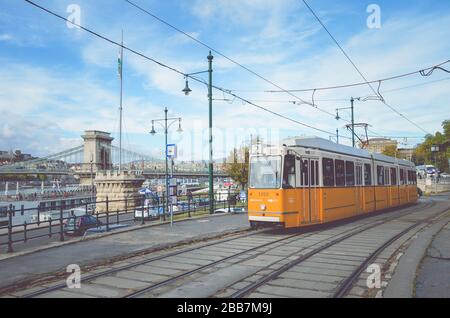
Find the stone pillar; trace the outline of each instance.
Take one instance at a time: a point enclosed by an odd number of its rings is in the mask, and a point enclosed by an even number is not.
[[[99,131],[92,130],[86,131],[82,137],[84,141],[84,151],[82,168],[77,174],[80,180],[80,184],[85,185],[91,185],[93,179],[98,171],[112,169],[111,144],[114,138],[110,137],[110,133]]]
[[[138,194],[138,190],[141,188],[145,178],[141,175],[133,174],[126,171],[119,173],[116,171],[102,171],[96,173],[95,184],[97,192],[97,202],[104,202],[108,196],[109,204],[109,211],[112,212],[117,210],[121,211],[125,210],[125,198],[127,201],[127,208],[131,209],[141,204],[141,199]],[[106,203],[97,203],[96,208],[97,212],[106,212]],[[117,200],[121,202],[113,202]]]
[[[101,170],[108,170],[112,168],[111,151],[111,142],[115,139],[110,136],[110,133],[99,131],[85,131],[85,135],[82,136],[84,142],[83,171],[90,171],[91,161],[92,159],[93,168],[94,172]]]

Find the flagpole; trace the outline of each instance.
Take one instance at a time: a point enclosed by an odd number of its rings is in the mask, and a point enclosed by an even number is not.
[[[122,36],[120,56],[119,72],[120,80],[120,106],[119,110],[120,114],[120,119],[119,138],[119,173],[121,172],[122,164],[122,113],[123,109],[122,105],[123,99],[123,29],[122,31]]]

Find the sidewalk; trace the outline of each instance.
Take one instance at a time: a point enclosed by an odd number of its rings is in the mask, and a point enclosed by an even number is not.
[[[127,255],[132,255],[144,250],[155,249],[177,243],[181,243],[208,237],[218,236],[227,232],[242,230],[249,228],[246,214],[239,214],[211,216],[177,222],[172,227],[168,224],[153,226],[102,237],[92,240],[79,242],[43,250],[39,250],[30,254],[14,257],[0,261],[0,288],[25,280],[36,278],[45,274],[57,272],[65,272],[68,264],[76,264],[82,267],[88,265],[110,261],[113,259]]]
[[[397,258],[398,262],[393,266],[393,273],[383,294],[384,298],[407,298],[442,297],[446,298],[450,297],[450,209],[449,192],[444,195],[438,195],[434,196],[434,200],[443,202],[447,202],[449,209],[443,218],[438,221],[427,226],[414,236],[404,251],[397,254]]]
[[[450,298],[450,223],[447,223],[434,238],[427,250],[427,252],[421,263],[416,281],[415,296],[419,298],[427,298],[431,297],[436,298]]]

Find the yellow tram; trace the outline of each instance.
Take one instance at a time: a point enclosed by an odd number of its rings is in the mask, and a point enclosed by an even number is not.
[[[251,151],[250,162],[248,200],[248,216],[251,226],[279,224],[287,228],[330,222],[417,202],[417,193],[415,165],[411,162],[342,145],[317,137],[311,138],[291,138],[284,140],[280,146],[266,146],[258,145]]]

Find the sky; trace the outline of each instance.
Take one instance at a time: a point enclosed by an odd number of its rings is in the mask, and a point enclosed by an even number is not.
[[[0,150],[18,149],[37,156],[44,156],[81,145],[83,131],[92,129],[111,132],[117,143],[119,135],[119,78],[117,72],[118,47],[77,28],[69,28],[65,22],[34,7],[22,0],[0,0],[0,139]],[[300,0],[132,0],[137,4],[284,89],[300,89],[348,84],[364,81],[325,31]],[[450,60],[450,2],[431,0],[364,1],[336,0],[309,0],[308,2],[367,79],[373,80],[418,70]],[[214,84],[282,115],[322,130],[318,131],[263,111],[214,89],[213,113],[214,157],[223,158],[234,147],[240,147],[257,135],[269,142],[292,136],[317,136],[328,139],[339,129],[340,143],[349,144],[351,134],[344,128],[351,116],[348,110],[340,110],[341,121],[334,118],[336,108],[350,107],[350,97],[374,95],[367,85],[336,90],[316,91],[313,101],[320,109],[304,104],[291,102],[302,100],[312,103],[312,92],[302,92],[293,94],[265,92],[279,89],[214,52],[213,79]],[[191,95],[185,96],[181,91],[185,85],[184,77],[129,52],[125,52],[123,91],[124,125],[123,142],[124,148],[148,155],[163,157],[164,130],[156,123],[156,136],[149,135],[152,120],[164,118],[164,107],[169,108],[169,117],[182,117],[183,134],[177,133],[178,121],[169,128],[169,142],[178,144],[179,160],[200,160],[208,157],[208,94],[206,85],[190,81]],[[32,0],[39,4],[67,18],[74,18],[72,8],[79,8],[80,24],[119,43],[124,31],[124,44],[134,50],[186,73],[205,71],[208,67],[208,49],[170,28],[122,0]],[[450,95],[450,74],[437,70],[429,78],[418,75],[381,83],[380,91],[389,104],[423,129],[419,129],[377,100],[355,101],[355,122],[369,124],[369,135],[407,137],[399,139],[399,147],[410,147],[420,142],[425,132],[434,133],[440,130],[442,120],[448,119]],[[373,12],[367,9],[374,4],[380,9],[380,27],[370,24]],[[202,79],[207,80],[207,74],[199,74]]]

